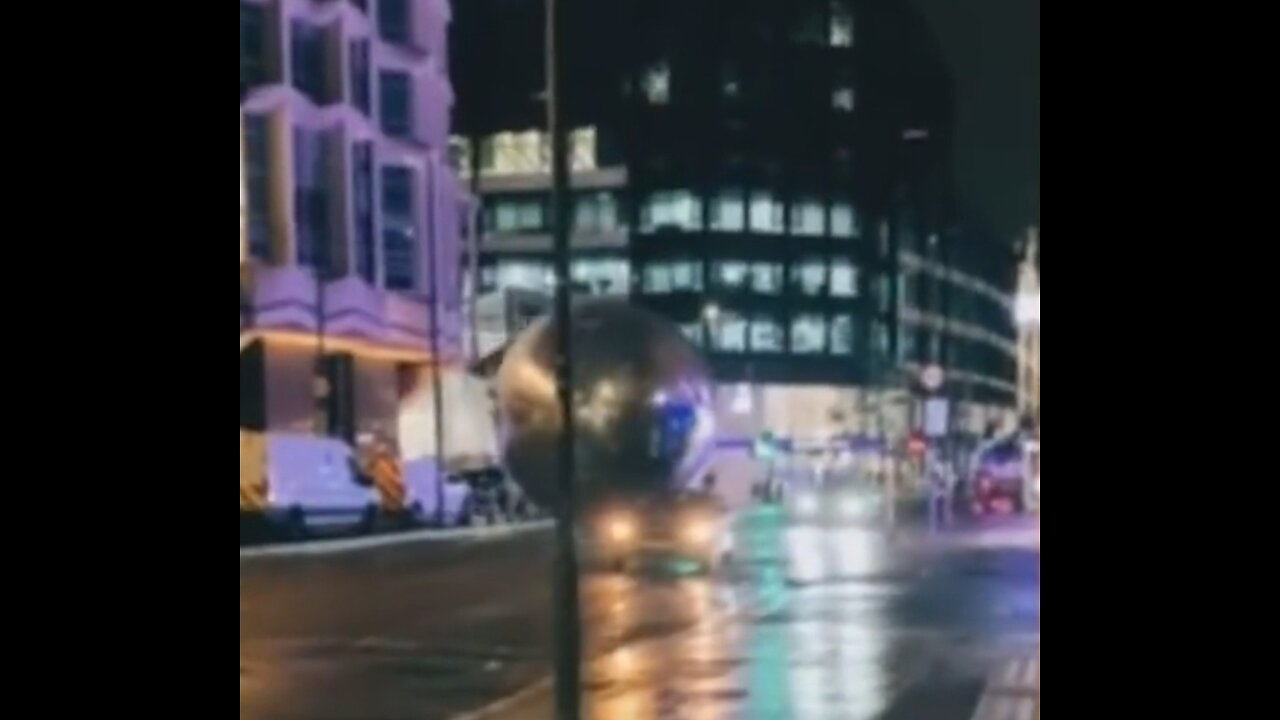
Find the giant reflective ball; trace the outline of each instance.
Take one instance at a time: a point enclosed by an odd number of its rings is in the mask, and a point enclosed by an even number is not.
[[[709,464],[715,436],[710,376],[702,357],[673,324],[651,313],[619,301],[599,300],[575,303],[572,313],[572,394],[576,493],[583,502],[624,493],[659,493],[677,491],[699,482]],[[560,506],[559,486],[563,473],[557,456],[564,427],[556,381],[557,327],[550,319],[542,319],[523,332],[509,348],[497,377],[504,465],[518,484],[540,505],[554,510]]]

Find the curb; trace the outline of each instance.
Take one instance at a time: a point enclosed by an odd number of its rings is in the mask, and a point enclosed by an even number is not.
[[[468,541],[475,542],[488,542],[542,531],[552,527],[552,523],[545,521],[528,524],[480,528],[465,528],[445,530],[427,530],[409,533],[372,537],[241,549],[240,556],[241,561],[268,558],[326,556],[410,544]]]

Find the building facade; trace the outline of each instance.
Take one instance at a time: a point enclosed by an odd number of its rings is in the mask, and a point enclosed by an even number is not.
[[[623,0],[579,4],[571,21],[567,112],[572,124],[574,284],[579,292],[625,296],[670,318],[708,352],[718,378],[721,427],[727,435],[749,438],[764,432],[801,441],[844,437],[898,446],[918,421],[919,373],[936,364],[944,369],[943,393],[956,401],[952,428],[976,435],[992,422],[1005,422],[1015,403],[1016,337],[1012,323],[1014,260],[1011,248],[964,228],[954,207],[949,175],[954,102],[951,78],[923,21],[892,0]],[[536,1],[476,0],[461,12],[455,29],[460,102],[454,159],[484,204],[477,283],[484,289],[552,290],[548,192],[549,145],[536,96],[542,77],[527,68],[542,52]]]
[[[460,385],[461,265],[467,198],[446,158],[454,93],[448,72],[448,29],[452,16],[448,0],[240,0],[241,262],[241,426],[266,432],[332,435],[351,442],[372,437],[393,443],[409,459],[437,454],[433,393]],[[432,364],[443,368],[442,379],[431,375]]]

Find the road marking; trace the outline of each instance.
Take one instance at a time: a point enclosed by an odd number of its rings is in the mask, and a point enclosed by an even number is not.
[[[411,544],[441,542],[473,541],[478,542],[498,540],[545,530],[553,527],[549,521],[519,525],[476,528],[463,528],[444,530],[427,530],[410,533],[350,539],[240,549],[240,560],[248,560],[266,558],[323,556]]]
[[[1039,720],[1040,690],[1040,658],[1038,649],[1034,655],[1028,655],[1007,662],[993,675],[975,714],[973,720]]]

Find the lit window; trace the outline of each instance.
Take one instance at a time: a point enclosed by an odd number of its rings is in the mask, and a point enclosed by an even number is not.
[[[673,286],[671,265],[667,263],[652,263],[645,267],[643,278],[643,288],[645,293],[652,294],[667,294],[672,292]]]
[[[800,236],[822,236],[825,232],[825,209],[822,202],[814,199],[805,199],[792,204],[791,228],[792,234]]]
[[[750,226],[752,231],[767,234],[781,234],[785,231],[784,220],[784,206],[781,200],[776,199],[772,193],[765,191],[752,192],[750,212]]]
[[[746,352],[748,345],[748,322],[743,318],[734,314],[726,313],[721,315],[714,325],[713,332],[715,339],[715,349],[724,352]]]
[[[618,229],[618,205],[617,200],[613,193],[603,191],[581,195],[576,199],[575,208],[575,225],[577,230],[589,232],[608,232]]]
[[[718,193],[713,202],[711,216],[711,227],[712,231],[731,232],[741,232],[745,227],[746,206],[745,199],[745,193],[741,190],[725,190]]]
[[[696,346],[701,346],[704,342],[704,325],[700,322],[680,324],[681,333],[692,343]]]
[[[752,289],[757,293],[775,295],[782,291],[783,279],[783,269],[782,264],[757,262],[751,266]]]
[[[650,103],[657,105],[667,104],[670,99],[670,69],[666,62],[659,62],[646,71],[643,81],[644,92]]]
[[[597,168],[597,133],[595,127],[579,128],[573,131],[570,138],[571,148],[571,170],[576,171],[582,171],[593,170]]]
[[[831,283],[830,293],[834,297],[855,297],[859,295],[858,288],[858,274],[857,267],[849,260],[838,259],[832,262]]]
[[[826,348],[826,325],[823,316],[814,314],[806,314],[794,317],[791,326],[791,352],[798,354],[822,354]]]
[[[775,318],[769,316],[761,315],[755,317],[751,325],[751,351],[757,353],[778,353],[784,350],[784,334],[782,324]]]
[[[672,264],[672,287],[678,291],[701,291],[703,287],[702,264],[694,261],[679,261]]]
[[[571,272],[574,283],[585,285],[590,293],[600,295],[626,295],[630,288],[630,267],[627,260],[613,258],[609,259],[579,260],[573,263]]]
[[[545,291],[551,289],[554,285],[553,272],[547,264],[535,262],[521,261],[504,261],[498,265],[496,275],[498,288],[503,290],[513,288],[538,291]]]
[[[744,261],[723,261],[715,263],[714,270],[713,284],[718,288],[732,290],[738,290],[746,287],[751,273],[750,265]]]
[[[798,263],[792,266],[792,284],[798,291],[807,296],[819,296],[824,294],[827,286],[828,272],[827,264],[821,259],[811,258]]]
[[[837,315],[831,321],[831,353],[837,355],[852,355],[854,350],[854,327],[852,315]]]
[[[831,7],[830,41],[831,47],[851,47],[854,42],[854,22],[851,10],[840,0],[832,0]]]
[[[878,321],[873,324],[872,331],[872,349],[875,354],[882,359],[888,357],[890,352],[890,334],[887,326],[884,322]]]
[[[831,227],[831,236],[845,238],[857,237],[859,233],[856,213],[851,203],[837,202],[832,204],[830,213]]]
[[[549,144],[543,133],[533,130],[523,132],[507,132],[499,133],[483,141],[481,151],[481,165],[483,170],[494,175],[533,174],[547,171],[549,167]]]
[[[649,232],[662,229],[676,229],[690,231],[696,231],[702,229],[702,204],[699,198],[689,191],[668,191],[654,193],[642,207],[641,220],[642,231]]]
[[[891,296],[888,276],[879,275],[875,278],[872,284],[872,290],[875,302],[877,312],[884,313],[889,313]]]
[[[832,95],[832,105],[834,109],[845,112],[853,112],[855,105],[855,93],[853,88],[848,86],[835,88]]]
[[[494,231],[500,233],[522,233],[540,232],[546,229],[546,217],[544,203],[541,197],[530,197],[528,198],[507,198],[494,201],[491,219],[491,226]]]

